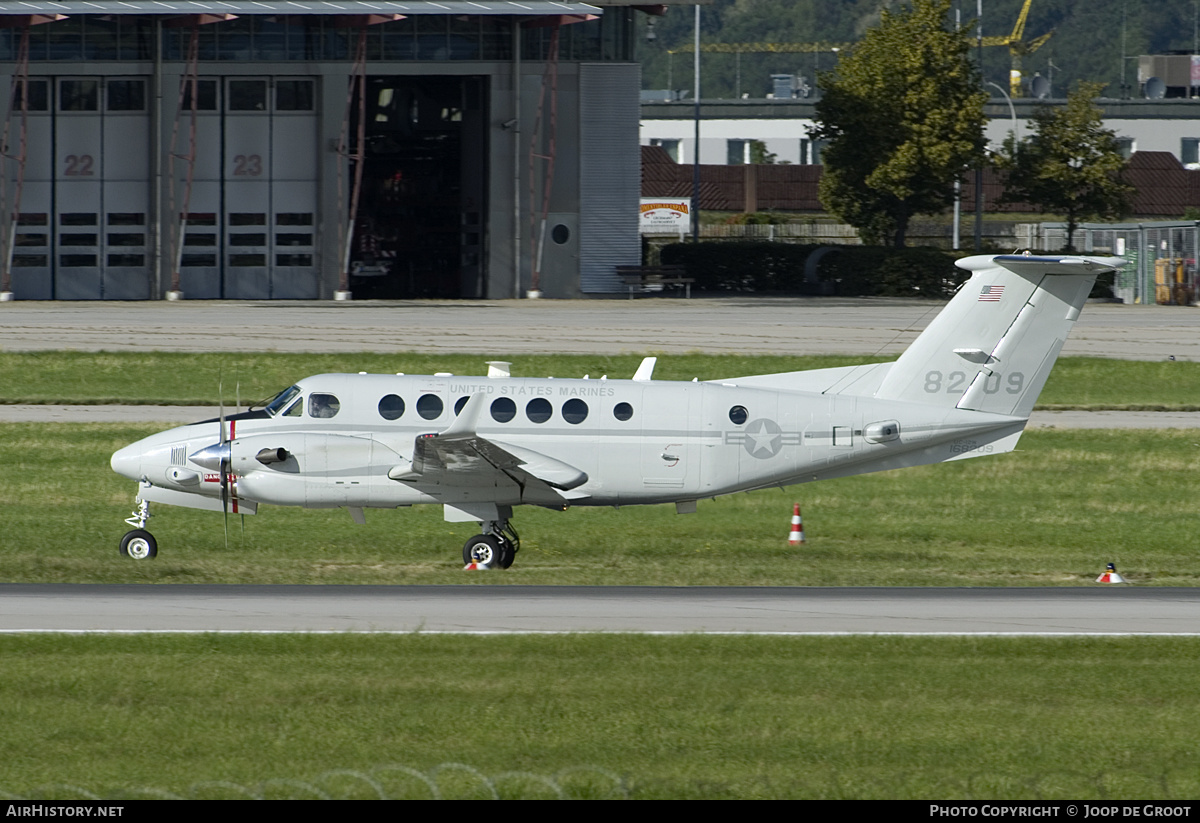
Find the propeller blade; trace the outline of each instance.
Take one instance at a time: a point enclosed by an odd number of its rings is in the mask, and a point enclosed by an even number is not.
[[[229,457],[230,451],[222,449],[219,465],[219,475],[223,515],[224,535],[225,548],[228,549],[229,480]],[[223,374],[219,368],[218,390],[219,396],[219,445],[224,446],[228,442],[225,422],[223,400]]]
[[[223,518],[225,538],[225,548],[228,549],[228,524],[230,489],[230,481],[229,464],[228,460],[222,459],[220,466],[220,482],[223,514]]]

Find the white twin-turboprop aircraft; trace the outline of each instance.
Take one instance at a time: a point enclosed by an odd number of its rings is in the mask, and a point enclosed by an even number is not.
[[[520,544],[510,521],[514,506],[528,504],[552,508],[674,503],[679,513],[694,512],[699,499],[749,490],[1012,451],[1097,275],[1123,265],[1118,257],[1001,255],[969,257],[957,263],[974,274],[896,362],[696,382],[652,381],[654,358],[646,358],[632,380],[510,377],[507,363],[491,363],[487,377],[335,374],[306,377],[257,409],[165,431],[121,449],[110,460],[115,472],[138,482],[137,505],[120,552],[138,560],[157,555],[156,539],[144,528],[152,502],[252,515],[261,504],[315,508],[345,507],[360,524],[365,509],[441,504],[447,521],[479,521],[482,531],[464,544],[463,561],[487,567],[509,567]]]

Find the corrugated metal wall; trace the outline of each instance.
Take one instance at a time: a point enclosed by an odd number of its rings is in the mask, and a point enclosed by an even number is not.
[[[624,288],[615,271],[616,265],[638,265],[640,261],[640,242],[637,223],[640,192],[640,167],[629,159],[638,157],[640,68],[638,64],[605,63],[580,65],[581,142],[580,174],[580,286],[583,293],[623,293]]]

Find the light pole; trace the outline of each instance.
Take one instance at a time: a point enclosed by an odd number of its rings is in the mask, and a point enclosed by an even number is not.
[[[1015,108],[1011,99],[1008,93],[1004,91],[1003,87],[994,82],[989,81],[985,84],[996,88],[1004,97],[1008,105],[1013,125],[1012,134],[1015,141],[1019,141],[1019,123],[1015,112]]]
[[[818,45],[814,44],[814,69],[812,81],[812,97],[815,99],[820,96],[819,75],[819,55],[824,52]],[[832,47],[828,51],[835,56],[835,68],[836,66],[836,58],[840,51],[840,47]]]
[[[974,247],[975,252],[979,253],[982,249],[983,217],[983,168],[981,160],[975,171],[975,190],[974,194],[975,204]],[[982,0],[977,0],[977,46],[978,64],[981,80],[984,75],[983,54]]]
[[[694,130],[693,179],[691,213],[693,242],[699,242],[700,166],[700,5],[695,5],[694,10]]]

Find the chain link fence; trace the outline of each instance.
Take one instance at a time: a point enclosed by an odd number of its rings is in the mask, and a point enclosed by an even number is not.
[[[1200,222],[1181,221],[1120,224],[1081,224],[1076,231],[1074,247],[1085,253],[1117,255],[1126,259],[1128,264],[1116,275],[1113,291],[1116,298],[1131,304],[1190,305],[1197,300],[1197,251],[1200,246]],[[1066,223],[1022,224],[1017,235],[1023,246],[1038,249],[1061,249],[1067,245]]]

